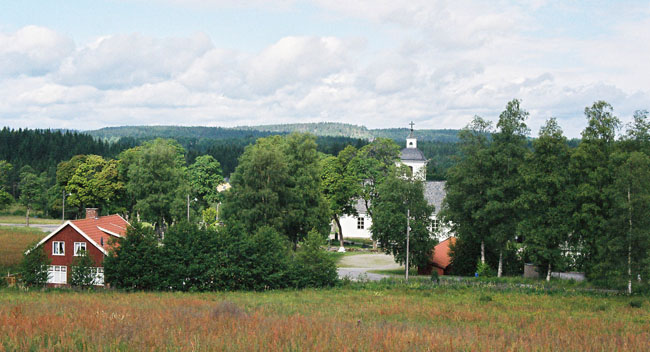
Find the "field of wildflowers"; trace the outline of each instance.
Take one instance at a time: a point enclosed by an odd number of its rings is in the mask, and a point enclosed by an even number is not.
[[[646,302],[630,305],[632,298],[578,293],[553,294],[468,287],[443,287],[416,283],[390,286],[354,284],[327,290],[209,293],[130,293],[107,290],[85,292],[69,290],[33,291],[28,292],[12,289],[0,289],[0,350],[13,351],[38,350],[79,350],[102,351],[127,350],[237,351],[242,350],[272,351],[283,350],[338,351],[386,351],[391,350],[430,351],[510,351],[568,350],[581,351],[650,350],[650,310]]]

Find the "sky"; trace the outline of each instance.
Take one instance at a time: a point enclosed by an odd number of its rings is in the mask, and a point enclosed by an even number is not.
[[[327,121],[349,123],[374,128],[406,127],[414,120],[416,129],[462,128],[476,115],[495,122],[509,100],[518,99],[530,115],[527,122],[534,137],[548,118],[555,116],[568,137],[579,137],[586,124],[584,109],[600,99],[608,102],[625,125],[636,110],[650,110],[650,1],[439,0],[277,0],[92,0],[0,0],[0,125],[15,128],[60,128],[86,130],[110,126],[140,125],[233,126]]]

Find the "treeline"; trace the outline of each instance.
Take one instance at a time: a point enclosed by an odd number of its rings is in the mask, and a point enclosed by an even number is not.
[[[446,187],[447,193],[442,213],[459,238],[452,252],[452,266],[457,273],[467,275],[477,272],[488,275],[494,269],[498,275],[520,273],[524,262],[536,264],[544,277],[550,279],[552,271],[576,270],[585,272],[588,279],[600,285],[618,288],[635,286],[646,289],[650,275],[650,126],[646,111],[636,111],[634,120],[617,139],[617,133],[622,126],[609,104],[600,100],[584,110],[588,125],[582,133],[582,140],[572,149],[555,119],[548,119],[529,149],[526,136],[529,131],[525,123],[528,115],[517,100],[512,100],[500,116],[495,131],[489,122],[477,116],[460,134],[460,153],[458,163],[449,169]]]

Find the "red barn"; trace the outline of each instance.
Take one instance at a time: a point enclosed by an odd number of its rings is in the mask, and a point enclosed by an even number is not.
[[[86,218],[81,220],[68,221],[40,241],[36,246],[42,246],[51,262],[48,271],[48,286],[60,286],[69,284],[70,267],[80,250],[86,250],[95,264],[95,285],[100,286],[104,285],[103,259],[111,248],[110,239],[124,236],[129,223],[118,215],[97,217],[97,209],[89,208],[86,212]]]

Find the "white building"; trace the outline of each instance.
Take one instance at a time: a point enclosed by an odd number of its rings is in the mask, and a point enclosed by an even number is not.
[[[409,135],[406,140],[406,148],[402,149],[400,155],[400,163],[409,166],[417,179],[424,181],[424,195],[430,205],[435,206],[434,219],[434,226],[438,227],[437,215],[441,208],[445,193],[444,187],[446,181],[426,181],[426,166],[428,161],[417,147],[417,140],[413,132],[413,125],[411,122],[411,130]],[[372,235],[370,231],[372,220],[368,212],[364,201],[360,198],[356,203],[356,209],[359,216],[350,216],[344,215],[340,219],[344,239],[353,239],[357,238],[366,239],[371,239]],[[441,227],[437,235],[439,240],[443,240],[451,236],[447,227]]]

